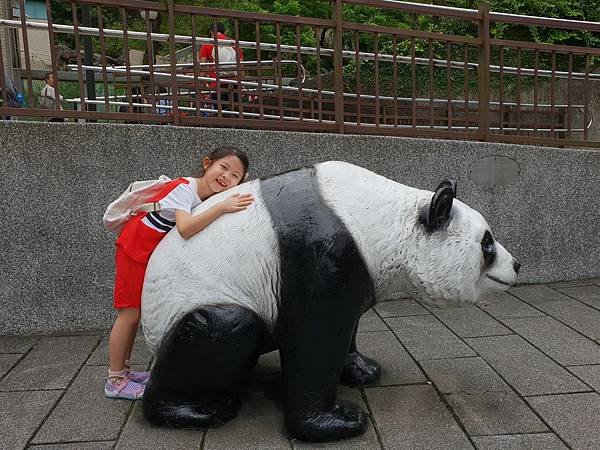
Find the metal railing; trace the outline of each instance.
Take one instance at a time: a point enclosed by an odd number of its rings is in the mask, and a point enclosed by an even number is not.
[[[15,30],[22,61],[14,61],[11,67],[4,67],[4,56],[15,52],[0,41],[0,116],[156,123],[432,137],[551,145],[600,147],[592,95],[600,78],[593,70],[600,48],[545,44],[491,38],[489,25],[496,23],[577,30],[600,34],[600,23],[513,15],[491,12],[485,2],[476,10],[383,0],[332,0],[329,19],[243,12],[178,4],[173,0],[162,3],[140,0],[72,0],[72,23],[54,23],[50,1],[46,1],[48,23],[29,21],[25,18],[0,18],[0,39],[3,29]],[[477,31],[471,37],[418,30],[370,25],[349,21],[344,15],[344,7],[359,5],[397,11],[414,16],[423,15],[463,21]],[[54,109],[41,109],[36,100],[41,72],[31,68],[31,56],[38,51],[29,47],[28,30],[47,30],[56,91],[66,96],[64,103],[56,102]],[[197,31],[208,22],[216,32],[217,22],[225,20],[230,30],[229,38],[204,37]],[[11,74],[25,93],[26,103],[20,106],[10,101],[7,74]],[[56,44],[71,38],[75,56],[75,63],[60,61]],[[199,55],[202,45],[213,45],[214,63],[200,62]],[[220,62],[218,53],[228,47],[236,48],[236,61]],[[190,34],[175,34],[175,18],[188,20]],[[167,34],[156,29],[151,11],[166,19]],[[132,63],[130,49],[144,49],[145,63]],[[110,49],[120,48],[120,64],[108,64]],[[192,62],[181,63],[176,59],[186,45]],[[156,63],[158,52],[168,54],[168,63]],[[23,12],[25,0],[19,0]]]

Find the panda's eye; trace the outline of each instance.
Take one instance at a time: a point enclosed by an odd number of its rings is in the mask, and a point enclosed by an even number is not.
[[[481,242],[481,246],[484,259],[486,266],[492,265],[494,261],[496,256],[496,252],[493,238],[489,230],[486,230]]]

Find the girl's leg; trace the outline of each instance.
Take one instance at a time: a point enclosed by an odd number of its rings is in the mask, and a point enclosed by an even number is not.
[[[148,381],[149,372],[137,372],[130,370],[128,361],[131,355],[140,319],[141,306],[141,295],[143,287],[146,265],[130,258],[123,249],[117,245],[116,255],[116,270],[114,296],[115,306],[118,311],[118,316],[112,329],[109,341],[109,382],[121,381],[126,377],[135,383],[144,384]],[[115,396],[111,386],[107,386],[109,391],[106,395]],[[142,386],[136,385],[135,389],[141,396]]]
[[[125,370],[125,362],[131,354],[140,318],[140,308],[131,307],[129,308],[123,308],[119,310],[118,315],[111,332],[109,342],[109,371],[114,372]]]
[[[140,307],[129,307],[120,309],[109,339],[109,368],[108,379],[105,385],[105,394],[107,397],[134,400],[141,398],[144,392],[144,385],[131,380],[125,365],[126,356],[131,352],[137,329],[140,318]]]

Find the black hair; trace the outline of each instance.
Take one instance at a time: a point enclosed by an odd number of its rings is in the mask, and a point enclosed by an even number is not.
[[[216,31],[219,33],[225,33],[225,27],[223,23],[219,22],[217,23],[216,24]],[[214,32],[214,24],[210,29],[211,32]]]
[[[234,146],[229,145],[225,145],[214,149],[210,154],[203,156],[208,158],[213,162],[222,158],[229,156],[236,156],[242,163],[244,170],[240,182],[243,181],[247,173],[249,166],[249,160],[247,154],[242,150]],[[202,177],[205,171],[201,163],[200,169],[196,177]]]
[[[53,72],[47,72],[45,75],[45,80],[47,81],[52,74],[53,76]]]

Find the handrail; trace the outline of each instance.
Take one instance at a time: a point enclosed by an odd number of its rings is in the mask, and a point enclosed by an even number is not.
[[[490,12],[490,21],[495,22],[547,27],[565,29],[583,30],[595,32],[600,32],[600,22],[595,22],[565,19],[540,17],[536,16],[520,15],[496,12]]]

